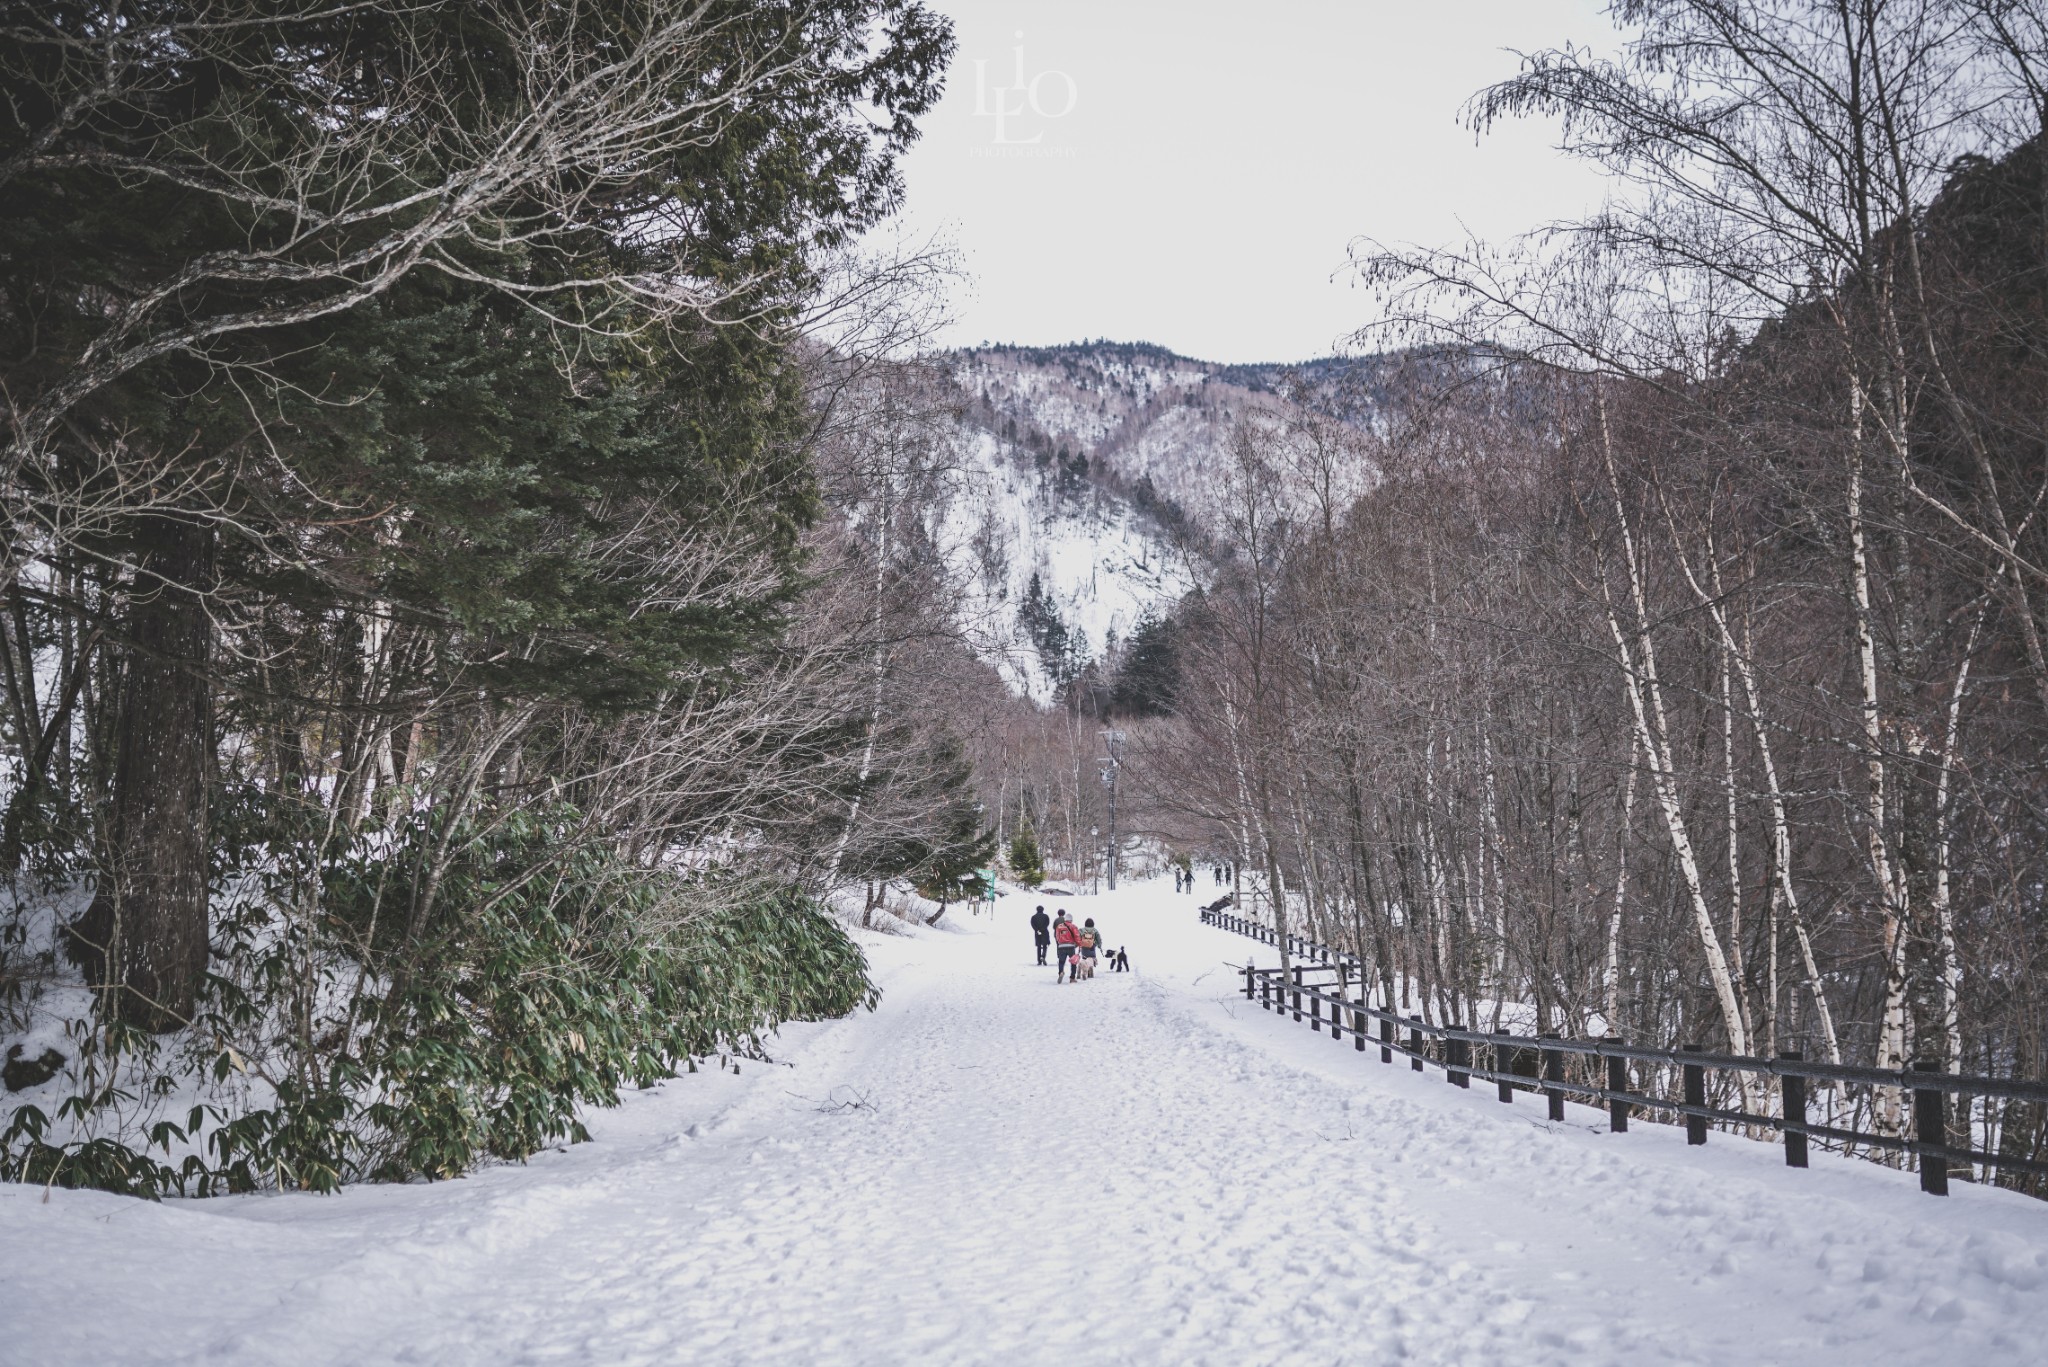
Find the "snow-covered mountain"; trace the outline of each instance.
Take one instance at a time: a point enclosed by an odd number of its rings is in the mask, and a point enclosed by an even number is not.
[[[1291,405],[1281,392],[1291,383],[1368,411],[1380,358],[1318,360],[1297,366],[1241,366],[1193,360],[1145,343],[1090,342],[1039,348],[996,346],[957,351],[942,360],[963,401],[956,457],[962,492],[947,517],[955,564],[969,584],[966,613],[988,655],[1020,691],[1044,700],[1056,690],[1056,673],[1101,658],[1148,612],[1162,611],[1195,586],[1203,570],[1203,530],[1214,524],[1216,488],[1233,433],[1248,414],[1284,415]],[[1065,661],[1047,641],[1047,602],[1066,638]]]

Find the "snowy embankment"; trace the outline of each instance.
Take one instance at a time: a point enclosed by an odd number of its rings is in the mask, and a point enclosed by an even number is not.
[[[1565,1125],[1355,1051],[1244,1005],[1229,967],[1255,946],[1195,923],[1195,898],[1161,881],[1067,904],[1129,949],[1135,973],[1059,988],[1031,960],[1022,895],[954,929],[867,940],[886,997],[878,1013],[784,1031],[776,1064],[680,1078],[589,1120],[596,1142],[441,1184],[155,1204],[90,1193],[0,1187],[0,1363],[1096,1363],[1835,1363],[2034,1363],[2048,1337],[2048,1205],[1977,1187],[1943,1201],[1921,1196],[1909,1175],[1817,1154],[1809,1171],[1787,1171],[1776,1148],[1719,1135],[1699,1151],[1662,1125],[1609,1136],[1599,1112],[1573,1106]]]

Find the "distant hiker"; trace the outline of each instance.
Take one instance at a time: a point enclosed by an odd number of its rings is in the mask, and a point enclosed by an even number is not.
[[[1224,881],[1222,865],[1217,865],[1214,871],[1215,879],[1215,883],[1220,886]]]
[[[1050,930],[1051,922],[1043,906],[1039,904],[1030,920],[1030,924],[1033,931],[1037,964],[1043,966],[1047,960],[1047,953],[1050,942]]]
[[[1056,946],[1056,982],[1063,981],[1067,976],[1069,960],[1075,953],[1079,944],[1079,930],[1065,912],[1061,911],[1055,920],[1052,933]]]
[[[1080,955],[1089,962],[1089,976],[1091,976],[1102,938],[1093,917],[1087,919],[1079,933],[1078,946]]]
[[[1183,891],[1183,873],[1177,866],[1174,870],[1174,879],[1175,881],[1174,890],[1177,895]]]

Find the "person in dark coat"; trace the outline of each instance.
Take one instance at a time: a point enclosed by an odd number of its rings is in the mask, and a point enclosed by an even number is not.
[[[1050,931],[1051,923],[1043,905],[1038,905],[1030,921],[1034,936],[1037,965],[1044,966],[1047,961],[1047,954],[1051,939]]]

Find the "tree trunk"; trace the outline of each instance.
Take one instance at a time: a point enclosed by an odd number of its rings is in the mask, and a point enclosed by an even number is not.
[[[110,1016],[155,1033],[171,1031],[190,1023],[209,957],[207,791],[213,760],[208,663],[214,628],[204,598],[214,564],[211,530],[168,518],[149,518],[140,525],[139,572],[127,613],[113,789],[105,826],[104,860],[95,901],[69,928],[68,946],[94,986],[103,990],[102,1007]]]

